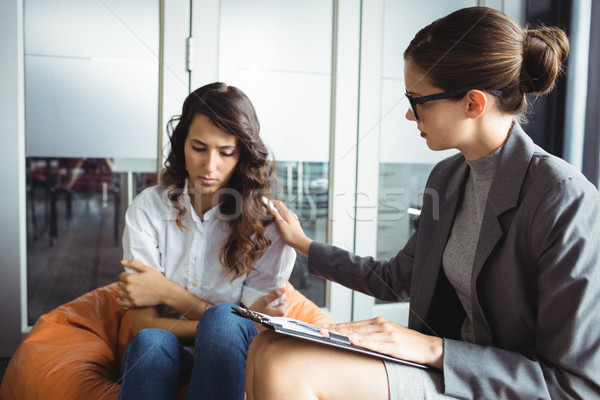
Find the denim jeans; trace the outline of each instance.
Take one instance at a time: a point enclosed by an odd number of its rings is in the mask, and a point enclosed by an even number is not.
[[[145,399],[174,399],[180,385],[189,379],[190,383],[186,399],[190,400],[201,399],[243,399],[245,391],[244,384],[247,352],[251,342],[258,333],[256,326],[249,320],[231,313],[232,304],[219,304],[211,307],[204,313],[198,324],[196,334],[195,354],[193,356],[170,332],[159,329],[145,329],[139,332],[127,347],[121,367],[122,384],[118,400]]]

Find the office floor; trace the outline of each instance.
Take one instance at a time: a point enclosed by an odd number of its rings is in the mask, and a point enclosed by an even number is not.
[[[54,221],[50,221],[50,216],[48,200],[44,193],[36,193],[36,196],[28,198],[28,239],[27,243],[28,277],[28,321],[31,326],[40,315],[95,288],[108,284],[117,280],[122,267],[119,263],[122,257],[120,234],[122,227],[116,226],[119,234],[115,234],[115,223],[119,223],[114,217],[116,210],[113,197],[103,198],[99,192],[71,197],[70,214],[68,210],[66,195],[63,193],[56,199]],[[36,212],[36,225],[33,224],[33,212]],[[53,223],[55,229],[50,229]]]

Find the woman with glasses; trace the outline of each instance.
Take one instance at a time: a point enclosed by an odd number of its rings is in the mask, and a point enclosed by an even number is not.
[[[258,336],[250,349],[246,377],[247,398],[392,399],[434,398],[505,399],[600,398],[600,258],[600,195],[581,173],[564,161],[545,152],[524,133],[519,123],[527,106],[526,94],[541,95],[552,90],[570,48],[564,32],[551,26],[523,30],[503,14],[487,7],[461,9],[428,25],[416,34],[405,52],[405,81],[410,107],[405,116],[414,122],[431,150],[458,149],[460,153],[440,162],[431,172],[414,234],[393,259],[379,261],[307,239],[293,213],[278,203],[277,225],[285,241],[307,257],[310,272],[386,301],[411,301],[408,328],[379,318],[323,327],[349,337],[354,345],[430,367],[423,369],[266,332]]]

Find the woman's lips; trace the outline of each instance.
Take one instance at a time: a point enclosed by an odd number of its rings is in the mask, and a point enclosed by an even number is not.
[[[211,185],[217,183],[217,179],[209,178],[205,177],[201,177],[199,178],[203,185]]]
[[[426,133],[422,132],[420,132],[420,136],[424,138],[427,136]]]

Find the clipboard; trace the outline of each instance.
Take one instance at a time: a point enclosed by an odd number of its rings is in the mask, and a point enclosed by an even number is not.
[[[400,359],[384,354],[380,353],[358,346],[353,345],[348,337],[331,332],[326,335],[321,333],[322,328],[296,319],[284,317],[273,317],[241,307],[232,307],[233,313],[241,317],[249,319],[264,326],[265,327],[279,333],[290,336],[348,350],[402,364],[424,369],[430,369],[430,367],[422,364]]]

